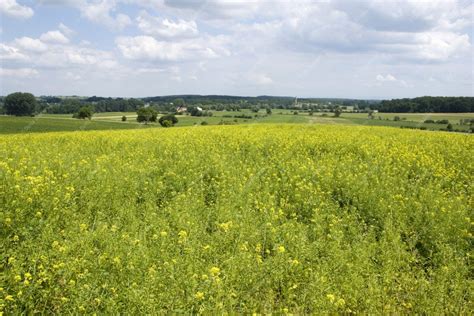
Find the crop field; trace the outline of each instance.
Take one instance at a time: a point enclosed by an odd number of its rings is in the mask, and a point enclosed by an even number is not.
[[[1,236],[0,313],[120,314],[197,313],[255,313],[470,314],[474,310],[472,295],[472,254],[474,139],[472,135],[366,126],[338,126],[311,124],[250,124],[235,126],[206,126],[160,129],[13,134],[0,136],[0,232]]]

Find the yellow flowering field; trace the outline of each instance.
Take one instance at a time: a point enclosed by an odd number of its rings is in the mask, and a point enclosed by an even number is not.
[[[236,126],[197,127],[124,131],[70,132],[0,136],[0,226],[1,242],[0,311],[5,314],[32,313],[98,313],[105,314],[208,313],[357,313],[385,314],[389,313],[472,314],[472,234],[474,137],[467,135],[373,127],[286,125]]]

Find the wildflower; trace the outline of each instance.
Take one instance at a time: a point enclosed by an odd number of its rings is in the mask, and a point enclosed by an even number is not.
[[[178,241],[179,243],[183,243],[187,240],[187,236],[188,236],[187,232],[183,230],[181,230],[178,234]]]
[[[165,231],[161,231],[160,234],[161,237],[165,237],[169,234]]]
[[[6,301],[14,301],[14,299],[12,295],[7,295],[5,298]]]
[[[278,253],[284,253],[285,251],[285,247],[283,246],[279,246],[277,249]]]
[[[337,306],[341,307],[345,305],[345,300],[341,298],[339,298],[336,303]]]
[[[201,300],[204,299],[204,294],[205,293],[201,292],[198,291],[194,296],[197,300]]]
[[[16,235],[13,237],[13,241],[15,242],[19,241],[19,237],[20,236]]]
[[[209,270],[212,276],[218,276],[220,273],[220,269],[217,267],[213,267]]]
[[[335,295],[331,294],[327,294],[326,296],[328,300],[332,303],[335,301]]]

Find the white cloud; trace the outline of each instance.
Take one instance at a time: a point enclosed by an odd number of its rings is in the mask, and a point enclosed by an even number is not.
[[[213,58],[230,54],[225,45],[227,41],[227,37],[204,37],[196,39],[192,39],[176,42],[159,41],[150,36],[138,36],[134,37],[120,37],[116,39],[116,43],[123,56],[127,59],[153,61],[170,61],[191,60]]]
[[[111,0],[102,0],[98,2],[87,2],[81,3],[77,5],[82,15],[91,21],[104,25],[111,29],[120,31],[132,23],[130,18],[126,15],[121,13],[117,14],[115,17],[111,16],[110,12],[114,10],[116,5],[115,1]]]
[[[16,0],[1,0],[0,3],[0,12],[6,15],[18,18],[26,19],[32,17],[34,14],[34,10],[29,7],[18,4]]]
[[[70,41],[69,40],[64,34],[57,30],[53,31],[49,31],[45,33],[44,33],[40,36],[40,40],[44,42],[55,43],[62,44],[66,44]]]
[[[4,61],[8,60],[17,61],[25,61],[29,59],[28,56],[21,52],[17,47],[6,45],[2,43],[0,43],[0,59],[4,60]]]
[[[376,76],[376,80],[379,82],[393,82],[398,80],[392,75],[390,74],[385,75],[379,74]]]
[[[59,30],[66,36],[68,36],[68,37],[73,35],[74,33],[74,31],[65,25],[66,24],[60,23],[58,26]]]
[[[197,26],[195,21],[188,21],[180,19],[177,21],[170,20],[166,18],[164,19],[158,17],[154,17],[150,15],[146,12],[141,12],[141,14],[137,17],[138,27],[144,34],[160,37],[166,38],[187,37],[193,37],[198,35],[198,31]]]
[[[36,52],[43,52],[47,50],[47,45],[42,42],[41,40],[28,37],[22,37],[14,40],[14,44],[15,44],[19,47],[27,51]]]
[[[7,77],[24,78],[33,78],[38,77],[39,73],[36,69],[30,68],[15,68],[17,69],[11,68],[0,68],[0,75],[3,76]]]
[[[378,74],[376,77],[376,86],[380,86],[387,83],[396,83],[404,87],[408,87],[409,86],[406,81],[398,79],[394,76],[391,74],[386,74],[385,76],[382,74]]]

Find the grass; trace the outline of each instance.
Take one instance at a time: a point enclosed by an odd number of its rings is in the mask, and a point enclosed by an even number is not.
[[[470,314],[474,307],[472,303],[472,186],[474,139],[471,135],[365,126],[336,126],[313,124],[248,124],[237,126],[206,126],[160,129],[16,134],[0,136],[0,213],[1,273],[0,312],[7,314],[93,314],[238,313],[361,314]]]
[[[0,134],[27,133],[36,133],[43,132],[64,131],[101,130],[126,129],[137,129],[147,127],[147,126],[133,122],[126,123],[109,121],[90,120],[79,120],[68,117],[54,116],[28,117],[22,117],[0,116]]]
[[[328,113],[324,117],[322,113],[314,113],[311,117],[308,112],[300,111],[296,116],[292,110],[273,109],[273,114],[267,115],[262,109],[258,114],[249,110],[235,111],[213,111],[213,117],[195,117],[187,115],[178,115],[179,122],[176,126],[189,126],[200,125],[204,122],[210,125],[227,124],[225,125],[271,123],[326,124],[407,127],[434,130],[446,129],[447,124],[422,123],[428,119],[438,120],[448,119],[456,131],[469,131],[470,125],[460,125],[458,120],[474,118],[474,113],[446,113],[424,114],[402,113],[379,113],[375,114],[376,119],[368,119],[366,113],[343,113],[338,119]],[[34,118],[19,118],[0,116],[0,134],[12,133],[35,132],[62,131],[89,130],[132,129],[147,127],[160,127],[158,123],[153,123],[146,126],[136,122],[136,112],[108,112],[106,113],[96,113],[91,121],[84,121],[71,118],[71,115],[44,114]],[[396,116],[407,119],[398,121],[392,120]],[[128,117],[126,122],[121,122],[122,116]],[[249,116],[252,118],[235,118],[243,115]],[[382,119],[378,119],[379,115]]]

